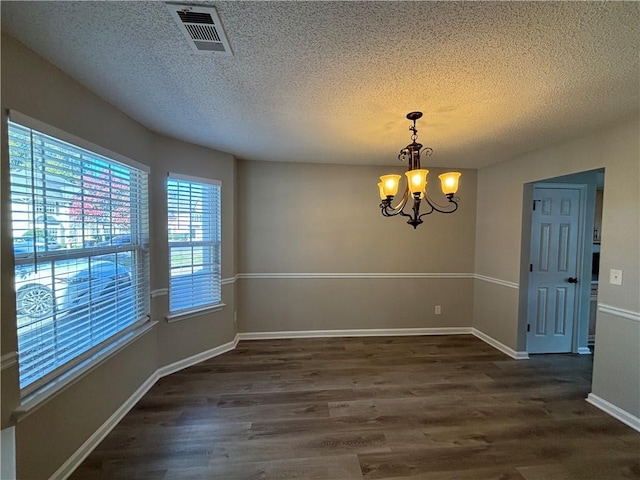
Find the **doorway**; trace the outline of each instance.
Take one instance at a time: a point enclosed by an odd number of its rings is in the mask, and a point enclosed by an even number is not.
[[[584,221],[581,206],[581,199],[585,197],[586,185],[562,184],[535,184],[533,188],[533,197],[529,278],[529,294],[527,316],[527,353],[567,353],[572,351],[576,303],[578,295],[578,270],[580,254],[579,235],[580,224]]]
[[[601,201],[596,209],[596,198],[602,199],[602,191],[604,187],[604,168],[526,184],[524,188],[519,314],[519,344],[525,346],[527,353],[591,353],[595,340],[595,296],[597,292],[597,265],[600,239],[602,234]]]

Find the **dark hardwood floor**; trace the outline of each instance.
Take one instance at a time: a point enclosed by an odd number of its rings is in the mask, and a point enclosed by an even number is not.
[[[584,399],[590,391],[592,360],[591,356],[543,355],[519,362],[511,359],[474,337],[468,336],[384,337],[242,341],[235,350],[161,379],[140,401],[72,475],[72,479],[286,479],[341,480],[353,479],[438,480],[573,480],[640,479],[640,434],[588,404]]]

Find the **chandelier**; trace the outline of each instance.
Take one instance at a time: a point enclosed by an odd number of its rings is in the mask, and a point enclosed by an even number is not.
[[[407,184],[401,199],[396,206],[392,206],[392,202],[398,191],[401,175],[391,174],[381,176],[378,184],[381,201],[380,205],[382,216],[389,217],[400,215],[408,218],[407,224],[412,225],[414,229],[423,222],[422,217],[435,212],[448,214],[457,211],[459,198],[454,196],[458,189],[458,184],[461,172],[449,172],[439,175],[442,190],[449,203],[445,206],[439,205],[428,196],[426,190],[428,170],[421,168],[419,155],[430,156],[434,150],[416,142],[418,131],[416,127],[416,121],[423,116],[422,112],[409,112],[406,117],[414,123],[408,128],[412,133],[411,137],[412,143],[401,149],[397,159],[401,161],[408,161],[408,170],[405,174],[407,178]],[[410,214],[404,211],[411,197],[413,201]],[[426,205],[426,211],[419,213],[423,201]]]

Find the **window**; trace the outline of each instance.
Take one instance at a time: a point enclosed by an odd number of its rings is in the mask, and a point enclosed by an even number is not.
[[[169,174],[167,185],[168,209],[168,231],[170,270],[169,309],[172,313],[185,313],[221,304],[221,238],[220,233],[221,185],[218,181],[202,179],[173,174]]]
[[[95,145],[90,151],[77,145],[88,143],[12,111],[8,129],[13,246],[14,250],[20,385],[24,396],[81,362],[149,318],[147,172],[129,160],[128,164],[113,159],[115,154],[99,154]]]

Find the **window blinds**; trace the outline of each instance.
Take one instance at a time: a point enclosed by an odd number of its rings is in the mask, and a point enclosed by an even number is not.
[[[148,318],[149,310],[148,237],[148,173],[138,168],[125,164],[30,127],[43,124],[12,112],[8,130],[9,144],[12,226],[15,269],[20,385],[27,393],[92,355],[104,345]]]
[[[211,305],[215,305],[221,303],[221,219],[220,215],[221,203],[221,183],[213,180],[198,179],[170,173],[167,183],[168,217],[168,235],[170,259],[170,271],[169,308],[172,313],[202,308]]]

